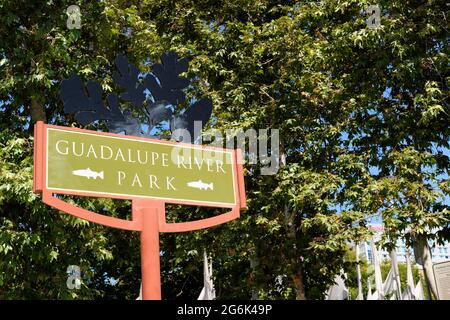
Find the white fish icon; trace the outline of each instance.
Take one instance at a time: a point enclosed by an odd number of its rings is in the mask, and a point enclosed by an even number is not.
[[[213,183],[205,183],[200,180],[197,181],[189,182],[188,181],[187,186],[194,188],[196,188],[202,190],[206,190],[208,189],[213,190]]]
[[[98,176],[100,179],[104,179],[104,173],[103,171],[99,172],[94,171],[89,168],[85,169],[83,169],[71,171],[73,175],[86,177],[89,179],[94,178],[92,179],[97,179]]]

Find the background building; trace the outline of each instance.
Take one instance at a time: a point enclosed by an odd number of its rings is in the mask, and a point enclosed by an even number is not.
[[[443,246],[429,240],[429,245],[431,250],[432,256],[432,262],[436,263],[450,260],[450,242],[445,242]],[[406,262],[406,253],[408,248],[403,240],[398,240],[396,244],[397,258],[399,262]],[[361,255],[364,255],[369,262],[373,263],[372,246],[371,248],[372,240],[360,244],[360,249]],[[371,229],[375,231],[374,240],[377,241],[381,237],[381,233],[385,230],[382,225],[372,225]],[[379,254],[382,259],[389,259],[389,252],[384,249],[379,249]],[[414,258],[414,253],[412,248],[409,248],[410,257]]]

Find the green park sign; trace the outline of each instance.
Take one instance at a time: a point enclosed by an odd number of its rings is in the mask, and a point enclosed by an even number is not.
[[[123,136],[90,131],[48,126],[46,130],[45,163],[47,173],[44,182],[47,189],[62,193],[123,198],[139,197],[157,199],[172,203],[199,203],[214,206],[233,206],[237,204],[236,158],[232,150],[207,148],[199,146],[139,138],[128,138]]]
[[[203,229],[225,223],[239,217],[241,209],[246,208],[246,201],[241,150],[222,149],[182,143],[137,137],[129,137],[121,135],[45,124],[39,121],[34,127],[34,168],[33,191],[41,194],[43,202],[60,211],[82,219],[106,226],[120,229],[140,232],[141,250],[142,299],[161,299],[159,232],[183,232]],[[65,201],[59,194],[113,198],[131,200],[131,219],[122,219],[90,211]],[[226,208],[230,211],[192,221],[171,222],[166,219],[166,203]]]

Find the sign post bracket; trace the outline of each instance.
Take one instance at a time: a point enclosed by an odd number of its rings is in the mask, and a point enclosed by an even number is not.
[[[141,245],[141,268],[142,290],[142,300],[161,300],[160,260],[159,216],[163,215],[165,204],[161,201],[154,201],[135,199],[132,203],[132,212],[133,218],[140,216],[141,222],[142,220],[140,237]]]

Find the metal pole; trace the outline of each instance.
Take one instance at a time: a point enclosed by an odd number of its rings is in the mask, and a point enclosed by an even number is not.
[[[158,214],[158,210],[156,206],[154,207],[146,207],[136,208],[142,216],[142,229],[140,237],[141,239],[141,263],[142,285],[142,300],[161,300],[160,260],[159,233]]]

